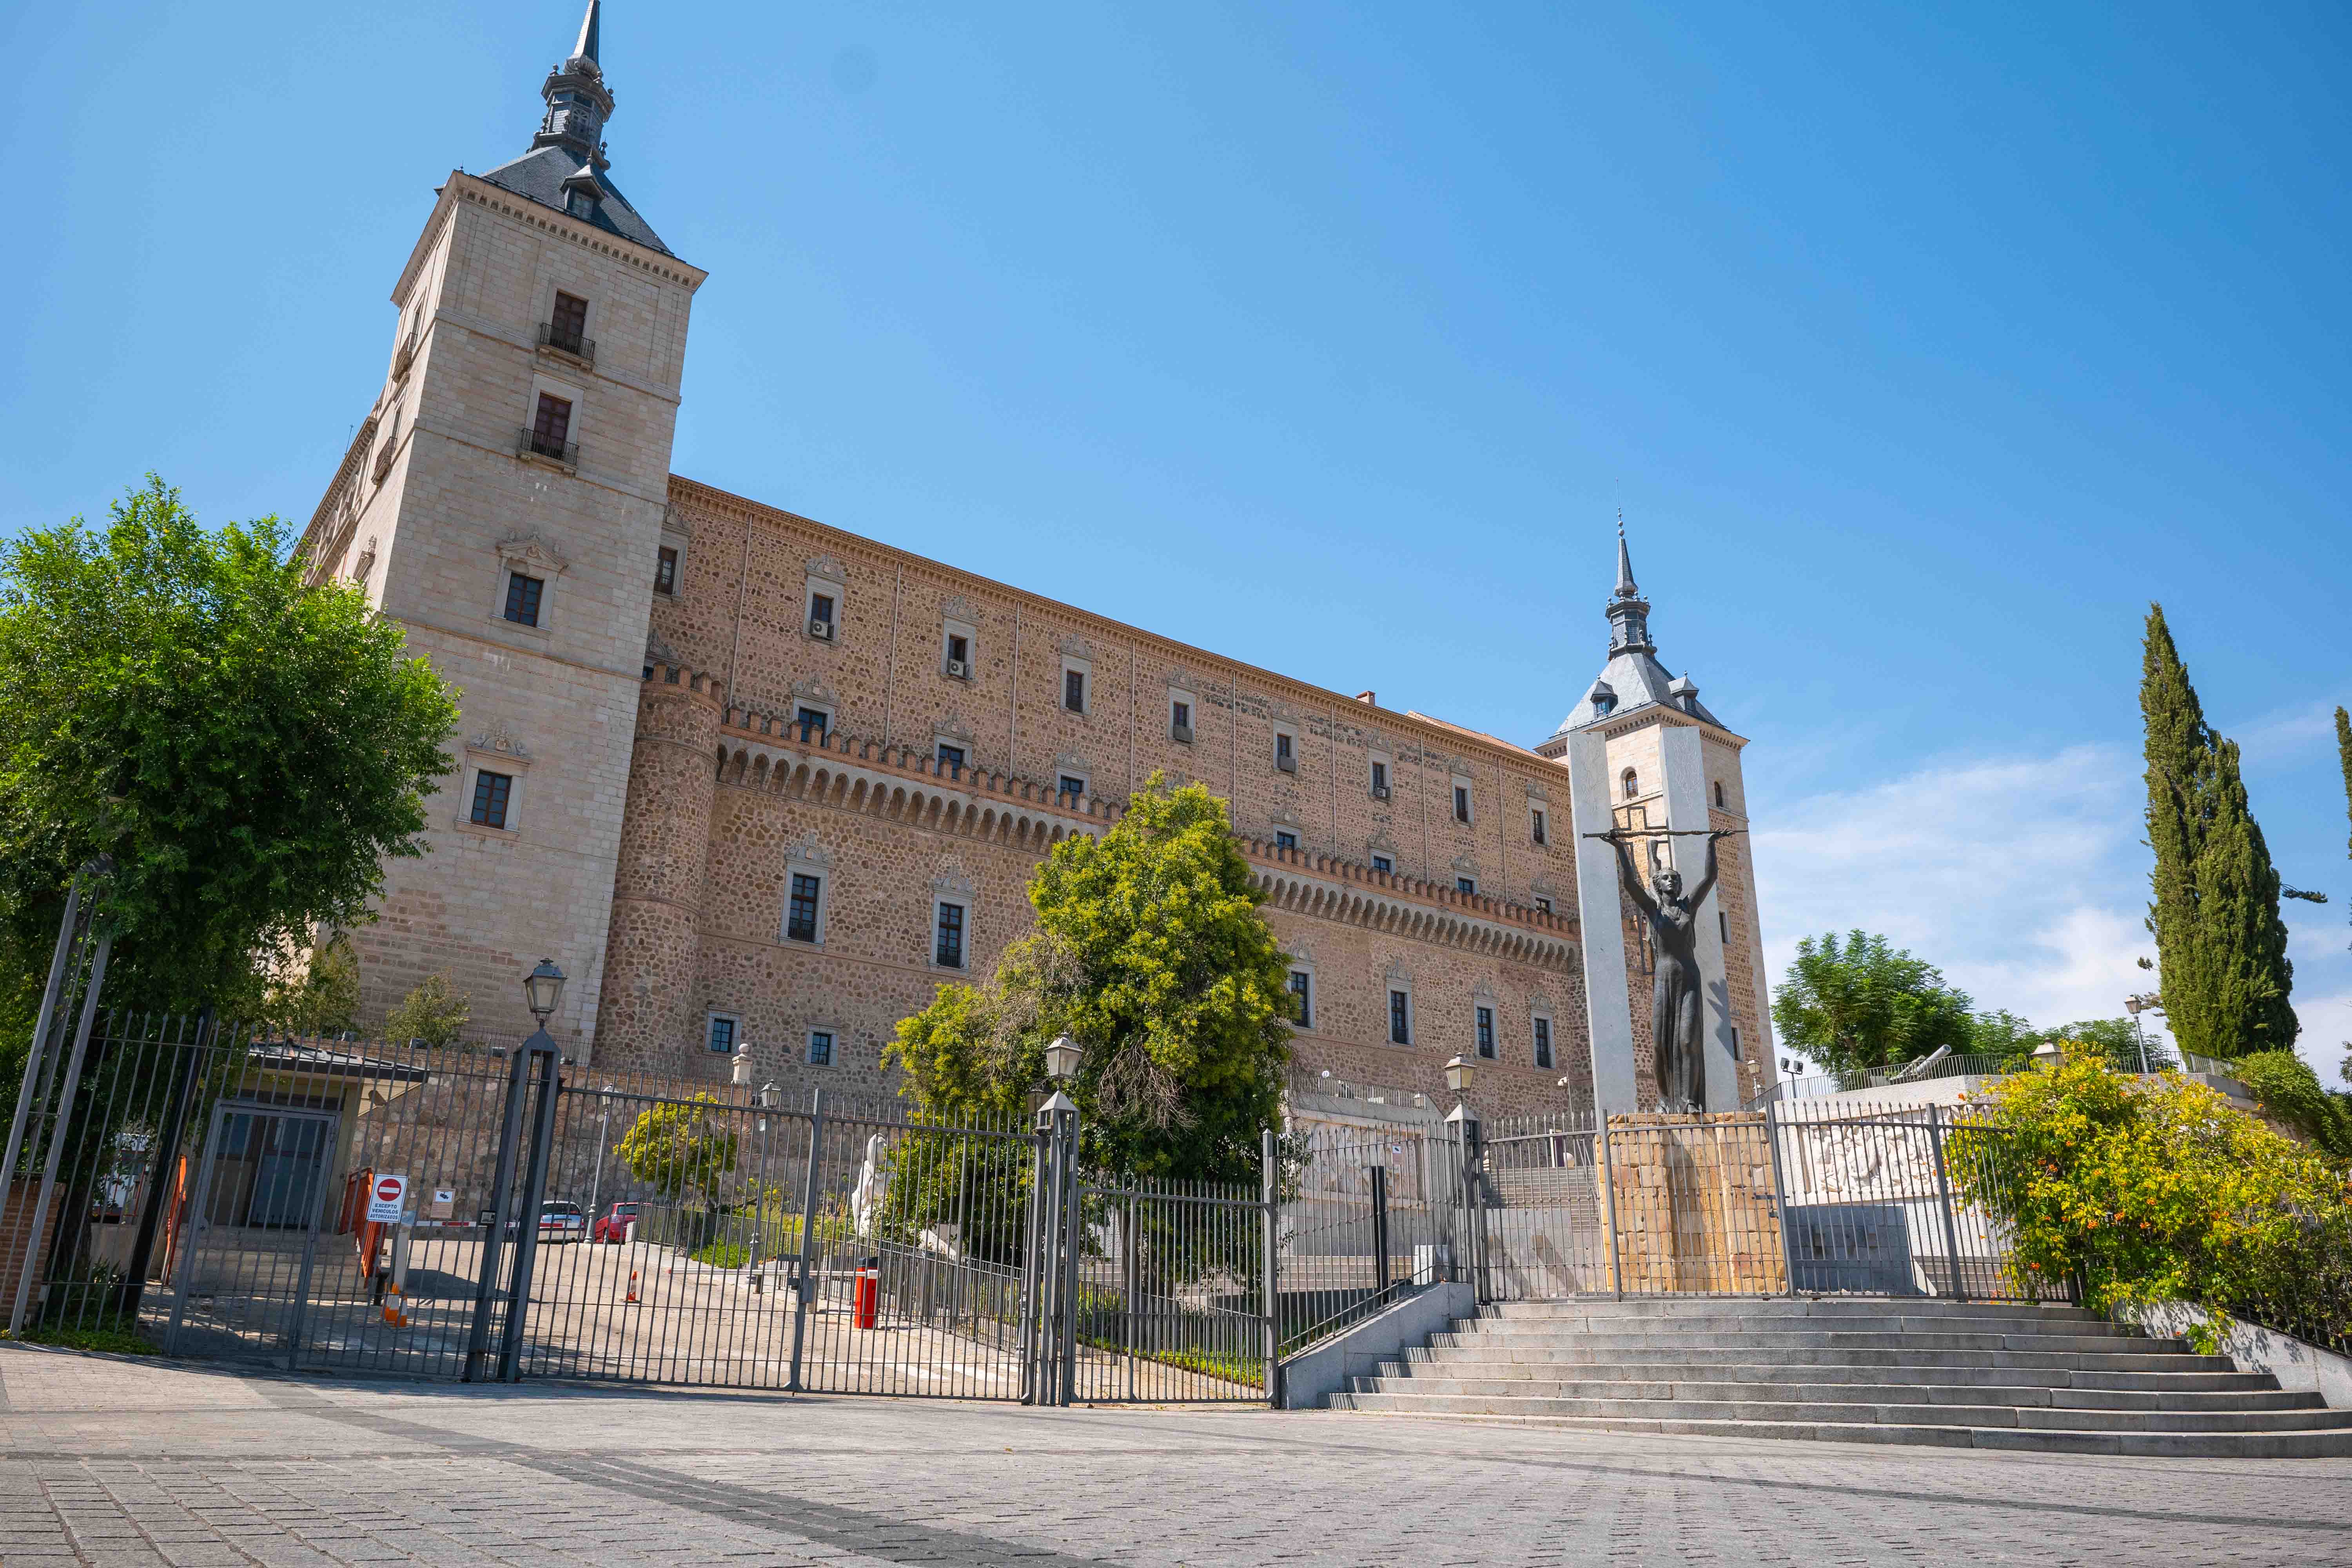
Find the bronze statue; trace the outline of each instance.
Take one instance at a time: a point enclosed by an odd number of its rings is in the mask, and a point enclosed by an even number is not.
[[[1616,851],[1622,884],[1648,923],[1654,956],[1653,1010],[1654,1066],[1660,1110],[1701,1111],[1706,1110],[1703,984],[1696,955],[1697,911],[1716,885],[1718,872],[1717,843],[1738,829],[1706,829],[1706,867],[1696,886],[1685,897],[1680,872],[1670,865],[1657,868],[1647,889],[1627,847],[1632,837],[1695,837],[1697,831],[1630,834],[1614,830],[1584,836],[1607,840]]]

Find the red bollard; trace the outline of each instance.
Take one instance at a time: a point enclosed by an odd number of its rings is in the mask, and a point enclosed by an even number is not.
[[[876,1328],[878,1315],[878,1257],[868,1258],[857,1268],[854,1283],[853,1304],[855,1326],[859,1329]]]

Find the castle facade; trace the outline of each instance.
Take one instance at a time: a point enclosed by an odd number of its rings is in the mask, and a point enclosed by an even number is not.
[[[1224,797],[1293,967],[1301,1090],[1443,1098],[1442,1064],[1459,1054],[1480,1067],[1474,1102],[1495,1110],[1653,1106],[1644,942],[1609,854],[1579,836],[1617,826],[1744,828],[1740,739],[1659,665],[1622,537],[1605,668],[1555,734],[1532,748],[1305,683],[671,474],[669,464],[692,301],[706,274],[673,255],[612,181],[603,132],[615,105],[600,64],[599,0],[592,0],[577,43],[544,82],[545,118],[523,155],[478,175],[452,172],[392,293],[397,314],[388,375],[302,541],[313,578],[355,580],[461,695],[458,766],[433,802],[427,856],[391,862],[379,920],[353,934],[372,1016],[436,971],[472,994],[478,1026],[526,1031],[519,976],[544,955],[572,977],[553,1030],[581,1064],[723,1079],[743,1056],[757,1081],[883,1091],[883,1044],[945,981],[981,980],[1029,922],[1026,879],[1056,842],[1105,832],[1154,772]],[[1732,1109],[1771,1081],[1773,1061],[1747,840],[1733,837],[1701,925],[1709,1109]]]

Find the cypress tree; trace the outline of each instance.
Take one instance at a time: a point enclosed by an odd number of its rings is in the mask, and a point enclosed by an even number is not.
[[[2352,716],[2348,716],[2346,708],[2339,706],[2335,710],[2334,719],[2339,748],[2339,757],[2347,800],[2347,818],[2352,818]],[[2347,838],[2347,855],[2352,857],[2352,838]]]
[[[2230,1059],[2258,1050],[2291,1048],[2298,1026],[2290,1003],[2292,969],[2285,953],[2286,931],[2278,911],[2280,880],[2250,809],[2240,772],[2238,748],[2208,727],[2159,606],[2152,605],[2147,624],[2141,701],[2144,721],[2148,843],[2155,855],[2147,926],[2158,946],[2162,998],[2168,1022],[2184,1050]]]

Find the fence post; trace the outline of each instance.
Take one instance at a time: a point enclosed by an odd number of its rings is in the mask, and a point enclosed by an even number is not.
[[[1374,1164],[1369,1168],[1372,1204],[1373,1244],[1376,1261],[1376,1300],[1384,1301],[1391,1285],[1389,1210],[1385,1164]]]
[[[795,1269],[795,1293],[791,1363],[787,1390],[802,1392],[805,1326],[813,1282],[813,1237],[816,1214],[824,1120],[824,1091],[821,1087],[813,1091],[810,1128],[811,1141],[804,1173],[798,1256]]]
[[[1068,1108],[1060,1120],[1064,1130],[1062,1156],[1064,1212],[1058,1293],[1060,1301],[1058,1404],[1066,1406],[1073,1403],[1076,1384],[1078,1290],[1082,1196],[1078,1173],[1079,1118],[1076,1104],[1064,1100]]]
[[[553,1040],[541,1029],[524,1047],[525,1058],[536,1060],[538,1069],[530,1147],[521,1206],[518,1218],[517,1249],[509,1293],[509,1308],[504,1326],[498,1382],[520,1382],[523,1338],[529,1313],[532,1283],[560,1083],[560,1055]]]
[[[24,1230],[26,1255],[8,1322],[10,1334],[21,1333],[33,1275],[65,1144],[72,1124],[73,1108],[110,956],[112,935],[110,930],[99,936],[79,1018],[60,1089],[57,1110],[50,1120],[47,1155],[30,1224]]]
[[[36,1026],[21,1074],[18,1098],[6,1141],[5,1156],[0,1156],[0,1221],[5,1220],[14,1189],[14,1178],[30,1116],[46,1111],[47,1089],[54,1057],[48,1048],[60,993],[67,989],[65,982],[69,955],[79,953],[84,938],[83,877],[79,875],[71,882]],[[20,1264],[19,1280],[33,1268],[38,1249],[37,1237],[27,1229]]]
[[[1135,1194],[1131,1189],[1127,1200],[1121,1247],[1124,1254],[1123,1339],[1127,1353],[1129,1375],[1129,1398],[1132,1401],[1139,1397],[1139,1336],[1137,1331],[1137,1206]]]
[[[1952,1296],[1957,1300],[1967,1300],[1961,1271],[1956,1223],[1944,1152],[1940,1107],[1931,1103],[1928,1108],[1928,1125],[1941,1212],[1948,1249],[1948,1274]]]
[[[489,1371],[489,1318],[496,1293],[508,1220],[511,1211],[511,1191],[522,1131],[522,1117],[528,1085],[530,1051],[519,1047],[512,1052],[494,1178],[490,1227],[481,1245],[474,1307],[461,1381],[483,1381]]]
[[[1606,1111],[1598,1111],[1598,1142],[1602,1191],[1601,1214],[1609,1247],[1609,1268],[1610,1287],[1615,1300],[1622,1301],[1623,1298],[1621,1271],[1613,1173],[1610,1151],[1608,1117]]]
[[[1790,1202],[1780,1144],[1780,1132],[1777,1117],[1778,1104],[1776,1100],[1767,1102],[1765,1108],[1767,1137],[1769,1144],[1778,1227],[1780,1231],[1784,1268],[1784,1294],[1792,1297],[1796,1294],[1792,1241],[1789,1216]]]
[[[1263,1269],[1262,1300],[1264,1317],[1264,1385],[1270,1408],[1281,1408],[1279,1346],[1278,1237],[1276,1136],[1271,1126],[1261,1129],[1261,1194]]]

